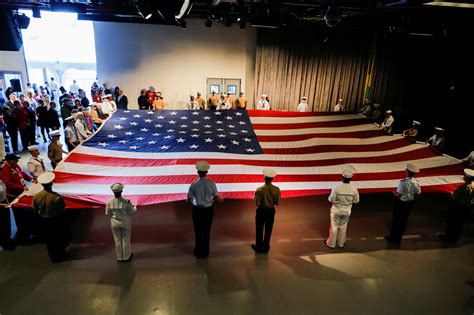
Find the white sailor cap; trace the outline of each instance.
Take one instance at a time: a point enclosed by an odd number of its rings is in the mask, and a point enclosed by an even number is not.
[[[419,121],[413,120],[413,125],[421,125],[421,123]]]
[[[303,95],[302,100],[307,100],[307,98],[308,97],[304,96]]]
[[[266,168],[263,170],[263,174],[265,177],[272,178],[273,178],[277,176],[277,174],[276,170],[275,170],[271,168]]]
[[[201,160],[203,161],[198,161],[195,166],[198,171],[203,171],[201,172],[208,171],[210,169],[210,165],[207,161]]]
[[[474,170],[470,169],[464,169],[464,175],[469,178],[474,178]]]
[[[418,167],[414,164],[413,163],[409,163],[406,165],[406,169],[411,172],[414,173],[418,173],[420,171]]]
[[[266,94],[262,94],[261,97],[267,97],[267,95]]]
[[[63,120],[67,121],[71,121],[74,120],[74,117],[72,116],[70,116],[65,119]]]
[[[112,185],[110,186],[112,187],[110,187],[113,192],[122,192],[124,188],[124,184],[120,183],[116,183]]]
[[[35,151],[38,150],[38,146],[36,145],[29,145],[31,146],[27,146],[29,147],[27,148],[29,152]]]
[[[39,175],[37,179],[38,183],[43,184],[49,184],[53,182],[55,178],[55,174],[52,172],[46,172]]]
[[[54,136],[60,136],[61,134],[60,130],[54,130],[50,132],[49,135],[53,137]]]
[[[111,94],[107,94],[107,95],[102,96],[102,99],[110,98],[113,96]]]
[[[353,171],[349,170],[345,170],[342,172],[342,176],[345,178],[351,179],[353,176]]]
[[[438,131],[444,132],[445,130],[443,128],[439,127],[435,127],[435,130]]]
[[[387,114],[391,114],[392,112],[392,110],[387,110],[386,112]]]

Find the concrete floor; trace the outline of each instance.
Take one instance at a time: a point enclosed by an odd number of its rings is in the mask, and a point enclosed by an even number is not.
[[[349,240],[343,250],[329,250],[322,242],[327,233],[329,214],[326,196],[300,198],[285,200],[277,211],[271,251],[268,255],[255,255],[250,246],[254,233],[254,208],[248,200],[229,200],[217,207],[213,226],[210,258],[198,261],[192,256],[193,236],[190,209],[181,202],[141,208],[133,219],[132,247],[135,254],[132,263],[116,263],[109,223],[102,209],[70,211],[75,242],[70,246],[71,260],[60,264],[50,264],[44,245],[22,246],[11,252],[0,252],[0,314],[263,314],[474,314],[474,227],[471,221],[465,229],[464,237],[456,247],[446,246],[437,240],[435,234],[443,230],[448,201],[445,195],[425,195],[418,201],[410,218],[407,235],[400,248],[389,247],[382,237],[386,234],[391,218],[391,198],[388,194],[362,195],[362,204],[355,207],[349,225]]]

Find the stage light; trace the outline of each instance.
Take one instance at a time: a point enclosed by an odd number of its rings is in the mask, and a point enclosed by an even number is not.
[[[327,26],[329,27],[333,27],[337,26],[340,22],[342,18],[340,12],[336,9],[330,6],[329,6],[324,16],[324,20]]]
[[[32,8],[32,16],[35,18],[41,18],[41,12],[40,8],[35,6],[35,7]]]

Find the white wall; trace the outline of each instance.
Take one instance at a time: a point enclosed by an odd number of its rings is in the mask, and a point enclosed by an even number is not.
[[[205,28],[202,20],[187,20],[187,30],[174,26],[132,24],[103,22],[94,22],[94,29],[96,45],[97,69],[99,82],[107,81],[111,86],[120,86],[129,98],[131,108],[138,108],[136,100],[141,88],[146,88],[151,85],[164,93],[165,101],[169,108],[183,108],[190,95],[200,91],[205,95],[206,85],[206,78],[240,78],[242,88],[245,92],[250,104],[253,104],[255,63],[256,30],[252,28],[240,29],[236,26],[227,28],[220,24],[214,24],[212,28]]]
[[[21,72],[22,78],[23,89],[27,88],[26,87],[26,83],[28,82],[27,77],[27,70],[23,51],[23,47],[18,51],[0,51],[0,71],[6,71]]]

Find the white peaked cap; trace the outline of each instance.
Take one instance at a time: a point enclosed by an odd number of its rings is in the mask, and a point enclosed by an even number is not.
[[[413,124],[416,125],[421,125],[421,123],[419,121],[413,120]]]
[[[351,179],[353,176],[353,171],[349,170],[344,170],[342,173],[342,175],[343,177]]]
[[[55,174],[52,172],[45,172],[38,176],[37,181],[41,184],[48,184],[53,182],[55,178]]]
[[[206,161],[198,161],[195,166],[198,171],[208,171],[210,168],[210,164]]]
[[[263,170],[263,174],[265,177],[272,178],[276,177],[277,173],[276,170],[275,170],[271,168],[266,168]]]
[[[60,136],[61,134],[60,130],[54,130],[50,132],[49,135],[52,136]]]
[[[386,112],[387,114],[391,114],[392,112],[392,110],[387,110]]]
[[[443,128],[439,127],[435,127],[435,130],[440,131],[445,131]]]
[[[470,169],[464,169],[464,174],[465,176],[470,178],[474,178],[474,170]]]
[[[414,173],[418,173],[420,171],[418,167],[414,164],[412,163],[408,163],[406,167],[407,170]]]
[[[120,183],[116,183],[112,185],[110,186],[112,187],[110,187],[113,192],[122,192],[125,186],[123,185],[125,184]]]
[[[266,94],[262,94],[261,97],[267,97],[267,95]]]
[[[302,97],[303,100],[307,100],[307,97],[305,96]]]
[[[38,146],[36,145],[30,145],[32,146],[28,146],[28,148],[27,148],[29,152],[31,152],[37,150],[38,150]]]

